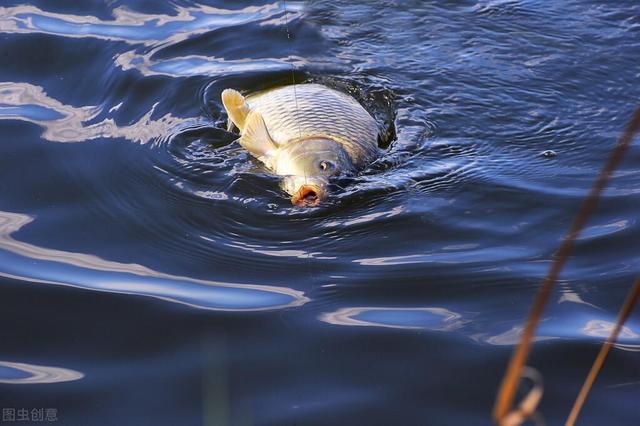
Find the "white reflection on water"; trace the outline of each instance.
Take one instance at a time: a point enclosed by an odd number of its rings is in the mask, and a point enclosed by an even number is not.
[[[82,379],[85,375],[80,372],[64,368],[36,365],[21,363],[4,361],[0,361],[0,383],[7,384],[42,384],[66,382]]]
[[[375,212],[371,213],[364,214],[360,216],[345,220],[339,221],[340,220],[328,221],[321,226],[325,227],[333,227],[344,226],[346,227],[355,225],[368,223],[381,218],[390,218],[402,214],[407,209],[403,206],[397,206],[388,211]]]
[[[523,330],[523,326],[514,326],[510,329],[496,335],[488,335],[485,333],[479,333],[472,336],[472,339],[478,342],[487,343],[491,345],[507,345],[509,346],[518,344],[522,335]],[[532,338],[532,342],[536,342],[557,339],[558,337],[537,335]]]
[[[586,335],[595,337],[606,338],[611,334],[615,326],[615,323],[602,320],[589,320],[581,331]],[[626,326],[623,326],[620,331],[618,338],[619,340],[636,339],[640,339],[640,335],[636,333]]]
[[[609,336],[615,325],[615,322],[598,319],[587,319],[596,315],[584,312],[580,313],[574,313],[570,316],[562,319],[557,318],[544,321],[540,326],[538,334],[532,341],[564,339],[593,340],[603,343]],[[495,335],[483,332],[472,335],[472,339],[478,342],[494,345],[515,345],[520,341],[524,327],[520,325]],[[640,351],[640,335],[631,328],[636,326],[628,324],[622,328],[614,347],[629,351]]]
[[[134,263],[128,264],[106,260],[93,255],[64,251],[41,247],[17,240],[11,235],[33,221],[33,217],[23,214],[0,211],[0,276],[28,281],[69,286],[102,291],[145,296],[204,309],[227,311],[253,311],[288,308],[302,305],[310,300],[302,292],[290,288],[264,285],[230,283],[196,279],[162,273]]]
[[[403,329],[442,331],[453,331],[462,327],[467,323],[460,314],[438,307],[416,307],[412,308],[392,307],[352,307],[343,308],[333,312],[320,314],[319,319],[324,322],[336,325],[379,327]]]
[[[630,227],[635,224],[635,220],[621,219],[610,223],[601,225],[595,225],[588,227],[583,230],[581,234],[578,238],[578,240],[584,240],[600,238],[624,231]]]
[[[123,70],[136,69],[144,75],[187,76],[238,73],[257,70],[261,71],[290,69],[292,63],[298,68],[307,62],[301,57],[232,60],[207,56],[193,55],[156,61],[150,59],[158,50],[211,31],[252,23],[262,26],[270,25],[281,27],[286,23],[282,2],[277,1],[263,6],[250,6],[239,9],[225,9],[202,5],[183,7],[174,5],[175,14],[146,14],[119,7],[112,11],[113,19],[102,20],[94,16],[83,16],[48,12],[33,6],[0,7],[0,33],[40,33],[75,38],[92,38],[125,42],[134,45],[143,45],[152,47],[143,54],[137,51],[127,51],[116,55],[115,61]],[[302,16],[304,2],[290,1],[287,5],[287,21],[291,23]]]
[[[323,256],[322,252],[309,252],[304,250],[292,249],[283,249],[276,245],[266,246],[245,243],[240,241],[234,241],[230,243],[222,243],[226,246],[255,253],[276,257],[292,257],[304,259],[335,260],[337,256]],[[201,238],[210,241],[214,241],[207,237],[201,236]]]
[[[112,10],[113,20],[102,20],[94,16],[87,15],[83,16],[48,12],[34,6],[26,5],[11,7],[0,7],[0,32],[11,33],[42,33],[77,38],[93,38],[122,41],[133,44],[162,45],[180,42],[192,36],[216,29],[238,25],[260,19],[268,19],[273,22],[272,15],[282,9],[279,1],[267,5],[246,7],[238,10],[217,8],[203,5],[194,5],[190,7],[175,6],[175,15],[140,13],[120,6]],[[292,2],[287,8],[300,9],[299,2]]]
[[[514,325],[505,331],[491,331],[499,328],[492,322],[482,318],[483,314],[464,315],[441,307],[348,307],[331,312],[320,314],[319,319],[324,322],[335,325],[367,327],[379,327],[397,329],[453,332],[465,336],[478,343],[499,346],[514,346],[520,341],[523,330],[522,324]],[[574,312],[567,318],[546,318],[542,323],[538,334],[533,338],[534,342],[548,341],[582,340],[604,342],[614,328],[614,322],[593,318],[604,314],[599,309],[595,315],[592,311]],[[638,324],[627,324],[620,332],[615,347],[627,351],[640,351],[640,334],[633,329]]]
[[[122,138],[142,144],[162,138],[186,124],[185,119],[174,117],[169,113],[155,120],[151,119],[155,106],[146,114],[135,123],[125,126],[119,126],[109,117],[100,122],[92,124],[84,124],[96,117],[101,111],[99,107],[93,106],[73,107],[62,103],[55,99],[48,96],[41,87],[26,83],[12,82],[0,82],[0,119],[10,119],[26,121],[39,125],[44,129],[42,137],[47,140],[57,142],[80,142],[100,138]]]
[[[151,58],[155,51],[143,55],[130,51],[118,55],[115,59],[115,63],[124,71],[134,69],[146,76],[155,76],[160,75],[174,77],[182,77],[207,75],[211,76],[237,74],[255,71],[263,72],[289,70],[292,65],[296,68],[301,68],[309,63],[303,57],[291,56],[284,58],[240,59],[234,60],[210,56],[192,55],[156,61]],[[325,63],[317,60],[317,65]]]
[[[481,249],[470,250],[438,252],[421,254],[413,254],[398,256],[354,259],[353,262],[361,265],[372,266],[380,266],[403,265],[433,263],[452,264],[476,263],[484,263],[497,260],[517,259],[525,257],[529,252],[527,249],[520,247],[506,247],[489,247]]]
[[[584,301],[580,295],[573,289],[571,285],[563,282],[558,282],[560,296],[557,301],[558,304],[563,303],[572,303],[585,305],[599,310],[603,310],[601,308],[594,304]]]

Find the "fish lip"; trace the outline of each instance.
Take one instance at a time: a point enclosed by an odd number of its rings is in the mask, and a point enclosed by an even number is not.
[[[312,184],[303,184],[299,189],[291,198],[292,204],[297,206],[304,207],[313,207],[318,205],[324,194],[320,186]]]

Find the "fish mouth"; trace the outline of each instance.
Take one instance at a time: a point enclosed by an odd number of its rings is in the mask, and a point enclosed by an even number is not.
[[[312,185],[306,184],[301,186],[299,190],[291,197],[291,201],[293,205],[304,207],[308,206],[309,207],[317,206],[321,199],[323,194],[321,188],[316,185]]]

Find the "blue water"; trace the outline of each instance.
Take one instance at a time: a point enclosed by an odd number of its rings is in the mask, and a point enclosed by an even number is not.
[[[0,407],[5,408],[56,408],[59,425],[488,425],[496,392],[533,297],[566,230],[640,99],[640,4],[635,1],[376,1],[288,2],[268,1],[4,1],[0,7],[0,333]],[[549,424],[562,424],[634,278],[640,273],[640,142],[634,142],[572,252],[541,323],[529,362],[545,376],[545,394],[539,410]],[[246,92],[288,83],[295,82],[318,82],[351,93],[381,125],[383,157],[347,182],[320,208],[294,208],[273,177],[233,142],[238,136],[225,131],[226,118],[219,93],[229,86]],[[640,314],[633,314],[612,351],[579,419],[581,425],[635,425],[640,415],[637,398],[640,387]]]

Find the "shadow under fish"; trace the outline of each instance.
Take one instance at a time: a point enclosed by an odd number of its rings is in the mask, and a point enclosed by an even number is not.
[[[291,197],[292,204],[300,206],[315,206],[328,196],[330,182],[338,177],[351,175],[365,168],[379,156],[381,151],[378,147],[379,129],[373,117],[351,96],[319,84],[310,83],[280,87],[244,96],[234,89],[227,89],[222,92],[222,101],[229,117],[228,130],[236,126],[240,131],[239,144],[277,175],[283,176],[282,187]]]

